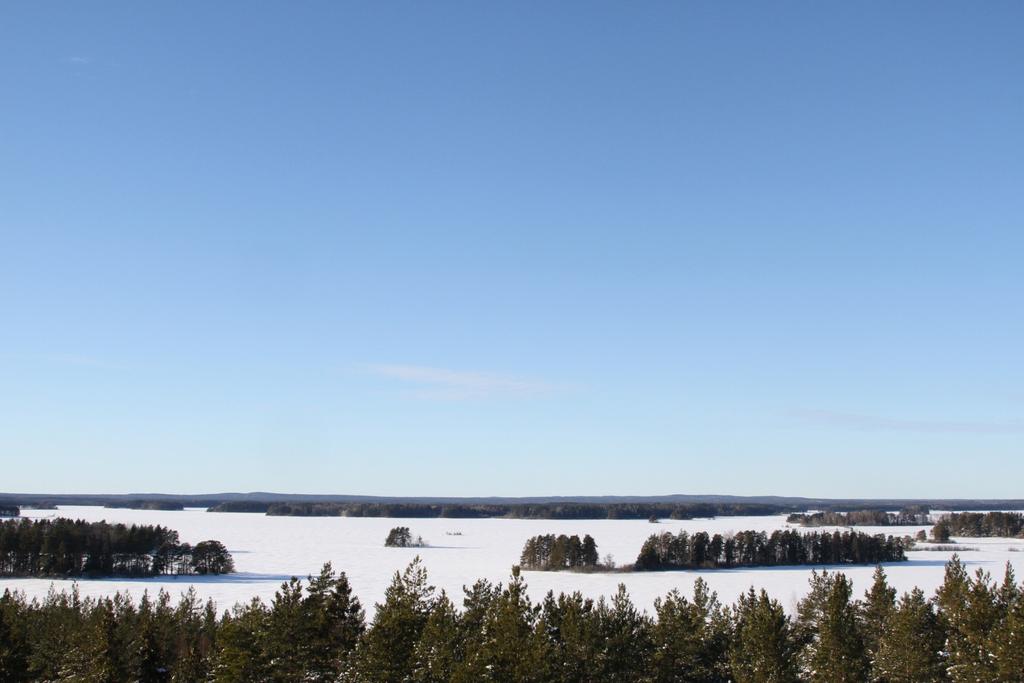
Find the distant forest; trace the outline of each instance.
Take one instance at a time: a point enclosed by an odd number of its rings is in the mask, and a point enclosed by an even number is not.
[[[968,512],[951,514],[938,521],[933,529],[933,535],[936,539],[945,540],[951,536],[974,537],[1024,537],[1024,514],[1013,512],[996,512],[974,513]]]
[[[633,568],[638,571],[792,565],[853,564],[874,564],[906,560],[905,543],[902,539],[891,536],[865,534],[861,532],[818,532],[802,533],[796,530],[776,530],[769,535],[765,532],[744,531],[728,536],[699,532],[692,534],[682,531],[675,535],[667,532],[650,536],[643,545]]]
[[[5,518],[16,517],[20,517],[20,508],[15,505],[0,505],[0,517]]]
[[[193,545],[180,542],[176,531],[161,526],[113,524],[58,518],[38,520],[23,519],[0,522],[0,576],[107,577],[125,576],[132,577],[152,576],[162,574],[219,574],[234,572],[233,560],[223,544],[213,539]]]
[[[637,496],[414,497],[325,494],[290,494],[267,492],[234,493],[230,492],[188,495],[148,493],[110,494],[0,493],[0,505],[52,509],[55,505],[118,506],[138,507],[141,502],[160,502],[168,506],[154,509],[204,508],[219,511],[267,513],[272,504],[298,506],[290,512],[284,507],[278,514],[297,514],[306,507],[354,506],[352,514],[359,514],[359,506],[382,506],[383,513],[371,507],[363,508],[362,516],[401,516],[388,509],[412,512],[420,506],[428,508],[415,516],[442,516],[436,509],[448,509],[447,515],[482,516],[507,516],[510,508],[565,506],[573,507],[595,505],[604,513],[613,508],[622,508],[622,518],[669,517],[675,509],[691,517],[744,514],[782,514],[812,510],[834,511],[893,510],[915,506],[954,511],[997,510],[1024,510],[1024,499],[847,499],[771,496],[696,495],[677,494]],[[655,506],[647,514],[629,513],[626,505]],[[581,518],[606,518],[606,514],[592,512]],[[335,515],[345,513],[322,511],[314,514]],[[526,512],[522,516],[545,516]]]
[[[567,503],[494,505],[490,504],[368,503],[259,503],[248,501],[222,503],[210,508],[210,512],[242,512],[263,513],[273,516],[327,516],[421,518],[495,518],[500,517],[522,519],[642,519],[658,518],[687,519],[718,516],[759,515],[781,514],[792,511],[793,507],[764,504],[698,503],[681,504],[661,503]]]
[[[36,601],[7,591],[0,598],[0,664],[4,683],[39,681],[215,681],[219,683],[274,682],[409,683],[579,683],[602,681],[621,683],[827,683],[875,681],[890,683],[1020,683],[1024,665],[1024,591],[1009,567],[1000,583],[982,571],[972,577],[956,557],[946,567],[944,581],[932,598],[917,589],[899,596],[879,566],[867,591],[859,597],[843,573],[812,574],[810,589],[791,615],[765,591],[749,590],[731,604],[723,604],[702,579],[695,581],[691,598],[673,590],[655,602],[653,614],[637,609],[623,586],[609,599],[592,600],[576,592],[531,600],[523,577],[515,573],[505,585],[478,580],[457,601],[433,588],[419,560],[393,578],[370,621],[346,576],[327,566],[307,583],[294,579],[283,584],[270,603],[255,599],[222,612],[188,592],[175,604],[165,592],[136,601],[125,595],[97,599],[58,592]]]
[[[111,509],[125,509],[148,510],[171,511],[181,511],[185,509],[183,503],[177,501],[161,500],[132,500],[130,501],[120,501],[107,503],[104,507]]]
[[[845,512],[831,511],[818,512],[810,514],[802,513],[790,514],[787,518],[787,522],[807,527],[832,526],[907,526],[926,525],[930,523],[929,508],[922,506],[909,507],[894,513],[881,510],[861,510]]]

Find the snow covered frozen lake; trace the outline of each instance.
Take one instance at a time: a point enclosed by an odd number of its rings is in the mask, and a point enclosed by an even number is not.
[[[221,609],[257,596],[269,601],[282,582],[291,577],[315,573],[329,560],[336,570],[345,571],[371,617],[374,603],[380,601],[395,571],[403,568],[418,554],[423,559],[433,585],[445,590],[460,605],[463,587],[482,577],[495,582],[506,582],[527,538],[543,533],[593,535],[601,558],[610,553],[619,564],[633,563],[644,540],[652,533],[705,530],[711,533],[788,528],[784,516],[732,517],[678,521],[609,520],[415,519],[325,517],[275,517],[246,513],[209,513],[199,509],[169,512],[63,506],[58,510],[24,510],[23,516],[33,518],[58,516],[97,521],[163,525],[178,531],[182,541],[192,543],[214,538],[225,543],[234,557],[237,574],[212,577],[161,577],[149,579],[76,580],[82,595],[101,596],[124,590],[138,597],[145,591],[167,590],[175,598],[192,584],[203,598],[213,598]],[[721,570],[627,573],[523,572],[533,599],[540,600],[550,589],[557,593],[577,590],[590,597],[613,594],[619,583],[624,583],[638,607],[650,610],[654,600],[676,587],[689,596],[694,580],[701,575],[724,602],[731,602],[751,585],[765,588],[789,610],[806,591],[812,566]],[[966,548],[978,548],[960,554],[971,573],[979,566],[1001,581],[1006,562],[1011,561],[1019,578],[1024,576],[1024,539],[954,539]],[[885,565],[890,582],[901,592],[919,585],[929,596],[942,581],[944,565],[953,552],[911,551],[907,562]],[[51,587],[69,590],[75,581],[47,579],[0,579],[0,591],[9,587],[42,598]],[[384,548],[386,533],[394,526],[409,526],[414,535],[421,535],[430,547],[414,549]],[[869,587],[874,566],[837,567],[853,580],[858,595]],[[910,534],[929,527],[855,527],[865,533]]]

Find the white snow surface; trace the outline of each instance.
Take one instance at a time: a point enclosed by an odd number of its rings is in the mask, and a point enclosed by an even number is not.
[[[772,530],[786,528],[785,516],[726,517],[677,521],[615,520],[412,519],[325,517],[274,517],[250,513],[209,513],[199,508],[182,511],[149,511],[62,505],[59,510],[23,510],[23,516],[33,518],[60,517],[128,524],[159,524],[178,531],[183,542],[195,543],[209,539],[222,540],[233,555],[237,574],[207,577],[159,577],[144,579],[77,579],[81,595],[100,596],[126,591],[138,598],[145,591],[166,590],[174,597],[193,585],[202,598],[212,598],[221,609],[257,596],[269,601],[284,580],[316,574],[327,560],[336,570],[345,572],[370,617],[393,576],[419,554],[428,570],[430,581],[461,606],[462,589],[482,577],[494,582],[506,582],[527,538],[540,534],[590,534],[595,538],[601,558],[610,553],[619,564],[633,563],[645,539],[653,533],[685,530],[724,534],[745,530]],[[523,572],[533,599],[540,600],[550,589],[556,593],[578,591],[589,597],[610,596],[622,582],[638,607],[650,610],[655,599],[676,588],[689,597],[696,577],[703,577],[724,602],[729,603],[749,587],[764,588],[790,611],[806,592],[812,569],[839,569],[853,580],[857,595],[869,588],[874,567],[841,565],[627,573]],[[971,573],[980,567],[1002,581],[1005,563],[1012,563],[1019,578],[1024,576],[1024,539],[957,538],[959,546],[978,549],[959,553]],[[909,551],[909,561],[885,565],[890,584],[902,592],[918,586],[930,596],[941,583],[945,564],[954,553],[948,551]],[[0,592],[7,588],[22,591],[30,597],[43,597],[50,589],[69,590],[76,581],[48,579],[0,579]],[[389,529],[408,525],[414,535],[422,535],[429,548],[386,548],[383,544]],[[866,533],[912,535],[923,527],[855,527]]]

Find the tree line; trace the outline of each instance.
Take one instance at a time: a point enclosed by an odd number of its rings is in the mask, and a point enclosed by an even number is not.
[[[965,512],[951,514],[940,519],[933,528],[933,537],[937,539],[948,540],[949,536],[978,537],[1007,537],[1011,538],[1024,536],[1024,513],[994,511],[985,513]]]
[[[597,545],[594,539],[588,534],[581,540],[578,535],[560,535],[548,534],[532,537],[526,541],[520,557],[520,565],[523,569],[543,571],[577,570],[596,569],[599,564]]]
[[[796,530],[777,530],[769,534],[762,531],[741,531],[732,535],[710,534],[702,531],[691,534],[684,530],[674,535],[669,532],[651,535],[643,544],[633,568],[639,571],[757,566],[824,564],[874,564],[905,560],[905,541],[897,537],[848,531],[802,533]]]
[[[749,590],[728,606],[698,578],[690,598],[674,590],[655,602],[652,614],[636,609],[623,585],[611,599],[591,600],[574,591],[532,601],[518,572],[504,585],[481,580],[464,589],[460,609],[448,594],[433,588],[419,559],[394,576],[370,624],[344,573],[336,574],[329,564],[307,582],[293,579],[283,584],[269,604],[257,598],[218,615],[213,603],[201,603],[190,590],[174,605],[165,592],[135,601],[124,595],[95,599],[52,591],[45,599],[29,601],[6,590],[0,600],[0,680],[11,683],[27,681],[249,682],[468,682],[579,683],[596,680],[629,683],[840,683],[870,681],[893,683],[1019,682],[1024,671],[1024,591],[1008,566],[1001,584],[981,570],[971,577],[957,557],[947,565],[943,584],[930,599],[919,588],[898,597],[880,566],[863,598],[854,597],[851,582],[841,573],[812,574],[809,591],[791,615],[764,591]]]
[[[144,510],[167,511],[183,511],[185,506],[181,502],[170,500],[131,500],[123,501],[119,500],[114,502],[107,503],[104,507],[110,509],[125,509]]]
[[[113,524],[58,518],[38,520],[23,519],[0,522],[0,576],[150,576],[162,574],[219,574],[234,572],[233,560],[223,544],[215,540],[204,541],[193,546],[180,542],[178,532],[162,526]]]
[[[702,517],[781,514],[798,510],[794,505],[731,503],[584,503],[449,504],[415,503],[313,502],[287,502],[227,501],[208,508],[212,512],[240,512],[263,513],[273,516],[330,516],[420,518],[489,518],[502,517],[518,519],[666,519],[690,519]]]
[[[787,522],[807,527],[832,526],[913,526],[930,524],[929,508],[922,506],[916,506],[911,508],[905,508],[895,513],[882,510],[869,509],[845,512],[835,511],[824,511],[813,513],[792,513],[787,518]]]

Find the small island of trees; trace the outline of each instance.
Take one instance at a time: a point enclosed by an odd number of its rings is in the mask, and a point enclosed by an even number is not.
[[[414,538],[409,528],[404,526],[392,528],[385,540],[385,546],[388,547],[414,548],[419,547],[426,547],[426,544],[421,536],[417,536]]]
[[[20,517],[20,509],[18,506],[8,505],[0,505],[0,518],[5,518]]]
[[[178,533],[165,527],[115,524],[58,518],[38,520],[23,519],[0,522],[0,576],[16,576],[111,577],[120,576],[139,577],[166,574],[221,574],[234,572],[233,559],[223,544],[215,540],[204,541],[193,546],[179,541]]]
[[[520,565],[523,569],[539,571],[582,570],[591,570],[599,568],[597,545],[594,539],[588,534],[581,540],[578,535],[560,535],[548,534],[532,537],[527,541],[521,554]]]
[[[950,536],[973,537],[1001,537],[1014,538],[1024,536],[1024,514],[1017,512],[1005,512],[996,511],[984,513],[967,512],[959,513],[954,513],[938,521],[933,528],[932,536],[937,541],[943,542],[948,541]]]
[[[730,536],[716,534],[712,536],[703,531],[692,534],[682,531],[675,535],[667,532],[650,536],[643,546],[633,568],[638,571],[689,569],[709,569],[758,566],[825,564],[874,564],[906,560],[904,540],[892,536],[870,535],[860,532],[818,532],[804,533],[794,530],[778,530],[768,534],[762,531],[742,531]]]
[[[812,513],[797,513],[791,514],[786,518],[788,523],[809,527],[832,526],[909,526],[924,525],[930,523],[929,510],[926,506],[911,506],[894,513],[876,509],[855,510],[847,512],[827,511]]]

